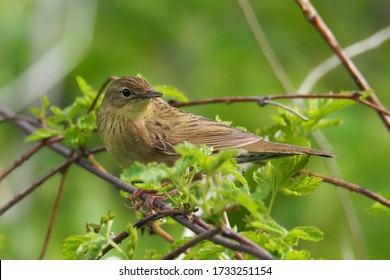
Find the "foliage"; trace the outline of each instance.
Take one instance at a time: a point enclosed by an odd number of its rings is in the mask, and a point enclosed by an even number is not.
[[[96,91],[90,86],[86,82],[82,77],[77,77],[77,82],[83,95],[76,98],[72,104],[62,109],[56,106],[51,105],[49,100],[46,95],[42,97],[42,108],[32,108],[32,112],[37,118],[43,124],[44,128],[37,129],[35,132],[26,137],[25,141],[35,141],[56,136],[64,137],[64,143],[73,148],[85,147],[91,135],[96,128],[96,121],[97,111],[95,110],[89,111],[97,95]],[[53,115],[48,116],[49,112]],[[94,107],[98,107],[99,103]]]
[[[246,215],[242,217],[246,224],[245,230],[238,232],[269,251],[275,256],[282,259],[311,259],[310,252],[298,248],[300,241],[318,242],[322,240],[324,233],[314,226],[296,226],[291,229],[287,229],[278,223],[271,215],[271,211],[278,194],[298,196],[311,194],[321,183],[320,178],[298,173],[308,164],[308,156],[296,156],[267,162],[256,169],[253,173],[254,184],[250,185],[244,175],[243,171],[233,157],[238,154],[238,150],[225,150],[214,154],[212,148],[204,146],[195,146],[187,141],[175,147],[180,157],[171,168],[159,162],[144,164],[136,162],[121,173],[121,179],[143,190],[155,192],[155,195],[167,195],[171,207],[179,209],[201,209],[201,218],[218,227],[223,223],[224,213],[232,209],[245,209]],[[292,114],[281,111],[275,116],[276,124],[262,132],[271,135],[278,135],[279,140],[288,140],[309,145],[307,138],[309,134],[315,130],[340,123],[339,119],[328,119],[327,114],[354,104],[348,101],[330,100],[309,101],[308,109],[301,111],[311,119],[306,122]],[[110,231],[114,217],[110,214],[103,218],[99,225],[93,226],[94,230],[82,235],[71,236],[64,241],[63,252],[67,259],[84,258],[95,259],[101,256],[102,249],[109,244],[118,252],[120,258],[131,259],[137,242],[137,234],[132,226],[127,227],[131,237],[125,245],[117,246],[110,238]],[[48,125],[47,134],[40,131],[29,136],[28,140],[36,140],[56,132],[66,138],[70,130],[75,131],[85,131],[85,126],[80,123],[81,115],[73,122],[74,117],[90,107],[94,93],[81,78],[77,78],[84,96],[68,107],[62,110],[49,105],[48,99],[43,99],[43,109],[36,109],[35,113]],[[205,240],[191,248],[185,259],[233,259],[234,252]],[[67,143],[87,143],[86,133],[82,133]],[[88,118],[90,133],[93,129],[92,120],[97,112],[91,112]],[[186,242],[188,238],[175,240],[172,246],[175,247]],[[144,253],[151,258],[158,257],[157,252],[149,251]],[[55,116],[44,118],[49,107]],[[169,195],[171,189],[177,189],[176,195]],[[171,219],[166,219],[159,222],[162,226]],[[69,127],[61,126],[65,121]],[[184,96],[178,99],[185,100]]]

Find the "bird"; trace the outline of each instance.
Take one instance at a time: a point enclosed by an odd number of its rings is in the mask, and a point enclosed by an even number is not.
[[[175,146],[186,141],[198,146],[205,145],[213,148],[214,153],[226,149],[238,149],[239,153],[236,157],[237,163],[254,162],[260,162],[271,159],[302,154],[326,157],[333,157],[333,154],[323,151],[282,143],[267,141],[262,137],[251,132],[242,130],[198,115],[178,109],[170,105],[162,99],[163,93],[155,91],[150,83],[141,77],[131,76],[124,76],[113,81],[104,96],[97,117],[97,128],[105,148],[119,166],[124,169],[128,168],[135,161],[142,163],[157,162],[172,166],[180,156],[175,150]]]

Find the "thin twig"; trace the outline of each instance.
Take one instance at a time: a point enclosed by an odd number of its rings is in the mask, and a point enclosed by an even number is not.
[[[97,93],[96,97],[92,103],[91,106],[87,112],[88,113],[90,113],[95,108],[96,104],[100,97],[100,96],[106,87],[111,81],[116,80],[120,77],[114,76],[109,76],[101,86],[98,92]]]
[[[341,187],[345,188],[351,191],[359,193],[376,201],[388,207],[390,207],[390,201],[374,192],[364,188],[358,185],[348,182],[334,178],[327,177],[317,173],[306,170],[303,170],[299,172],[301,173],[308,174],[308,175],[313,176],[320,178],[325,182]]]
[[[13,198],[0,208],[0,216],[2,215],[13,206],[16,204],[36,189],[52,176],[61,171],[65,169],[71,164],[76,161],[77,161],[78,158],[70,158],[43,176],[38,180],[22,191],[17,194]]]
[[[268,104],[273,105],[277,107],[281,108],[295,115],[300,118],[304,121],[308,121],[309,119],[307,117],[300,113],[292,109],[285,105],[278,102],[277,102],[270,100],[266,100],[265,99],[264,104]]]
[[[218,228],[207,231],[206,231],[198,235],[194,238],[183,244],[177,247],[169,253],[162,258],[165,260],[171,260],[177,257],[181,254],[183,253],[190,248],[207,239],[209,239],[221,232],[221,228]]]
[[[165,231],[158,225],[157,221],[153,221],[155,222],[151,222],[151,229],[153,232],[154,233],[160,236],[164,239],[170,243],[173,243],[174,239],[172,236]]]
[[[165,210],[162,210],[155,213],[149,215],[140,220],[133,224],[133,227],[138,229],[146,225],[147,223],[155,221],[167,216],[179,215],[183,215],[183,211],[175,209],[169,209]]]
[[[275,259],[272,255],[258,246],[252,246],[244,244],[238,244],[218,234],[211,237],[210,239],[213,243],[218,244],[235,251],[244,252],[260,259]],[[114,185],[117,189],[127,191],[125,192],[133,193],[139,189],[122,181],[118,178],[109,173],[103,172],[95,167],[86,160],[82,158],[80,158],[74,161],[74,162],[88,171]],[[172,218],[173,219],[198,235],[204,233],[206,230],[202,227],[196,224],[186,216],[177,215],[173,215]],[[69,150],[58,143],[54,143],[47,146],[61,155],[67,158],[71,157],[71,153]],[[35,131],[36,127],[20,119],[16,119],[14,122],[26,132],[31,133]],[[154,200],[153,203],[154,207],[163,210],[171,209],[169,206],[158,200]],[[14,113],[4,108],[0,108],[0,114],[6,117],[14,114]],[[140,196],[141,199],[146,200],[148,196],[146,193]]]
[[[262,51],[268,63],[272,69],[276,76],[283,89],[287,92],[293,92],[295,91],[294,87],[292,83],[270,45],[264,33],[248,0],[237,0],[240,7],[254,37],[259,47]]]
[[[238,97],[221,97],[205,99],[182,102],[170,101],[169,104],[174,107],[183,107],[209,104],[220,103],[230,104],[233,103],[239,103],[252,102],[257,103],[262,106],[262,105],[267,104],[267,100],[286,99],[320,99],[324,98],[337,99],[345,99],[352,100],[356,102],[369,107],[384,115],[390,116],[390,112],[382,107],[378,107],[377,105],[359,97],[361,96],[358,92],[354,92],[350,94],[318,93],[320,94],[281,94],[265,96]]]
[[[340,60],[359,88],[361,90],[370,90],[371,87],[366,80],[362,74],[350,58],[346,54],[331,31],[319,15],[314,7],[309,0],[296,0],[309,22],[311,22],[320,33],[330,47]],[[368,96],[368,100],[379,108],[381,108],[386,111],[385,107],[382,104],[378,97],[373,93]],[[383,113],[378,111],[381,118],[389,131],[390,129],[390,119],[389,115]]]
[[[32,147],[24,153],[17,159],[15,160],[13,164],[0,174],[0,182],[13,171],[18,167],[21,165],[37,152],[43,147],[49,143],[59,142],[64,138],[60,137],[56,137],[54,138],[46,139],[38,142]]]
[[[390,26],[388,26],[360,41],[349,46],[344,49],[345,53],[351,58],[367,52],[376,48],[390,39]],[[339,65],[340,61],[336,55],[332,55],[332,56],[325,60],[317,66],[311,70],[297,90],[297,93],[309,92],[318,81],[328,73]]]
[[[46,253],[51,236],[55,221],[57,216],[60,200],[61,200],[65,182],[66,177],[68,173],[69,168],[69,164],[62,172],[62,175],[57,194],[55,200],[52,212],[49,223],[44,241],[39,257],[40,260],[43,260]]]

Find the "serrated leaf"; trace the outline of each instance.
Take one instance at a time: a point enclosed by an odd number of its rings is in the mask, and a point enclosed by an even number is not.
[[[184,257],[184,260],[222,260],[227,258],[223,254],[225,250],[223,246],[215,244],[207,240],[205,240],[195,246],[191,248],[190,252]]]
[[[242,186],[247,187],[248,185],[247,181],[244,175],[243,170],[239,164],[237,163],[235,159],[231,158],[228,162],[226,162],[223,168],[225,172],[226,172],[229,174],[234,176],[234,178],[238,180]]]
[[[175,150],[182,156],[196,156],[196,157],[204,155],[211,155],[213,151],[212,147],[208,147],[204,145],[198,146],[195,145],[187,141],[175,146]]]
[[[289,260],[309,260],[310,258],[310,253],[308,251],[304,250],[293,250],[291,251],[287,251],[284,259]]]
[[[162,188],[160,183],[134,183],[135,186],[140,189],[150,191],[162,191],[165,189],[163,188]]]
[[[274,178],[275,168],[269,160],[265,165],[260,167],[253,173],[253,177],[254,181],[260,185],[260,188],[266,188],[269,190],[274,188]]]
[[[221,191],[223,196],[243,207],[249,211],[254,218],[258,220],[262,220],[262,216],[261,213],[265,212],[265,207],[262,201],[258,201],[254,200],[252,196],[246,191],[246,188],[238,188],[234,190],[228,189],[226,189]]]
[[[303,174],[296,176],[287,180],[283,187],[282,189],[281,187],[281,192],[286,195],[294,195],[299,196],[304,195],[308,195],[318,187],[322,181],[322,179],[314,176],[310,176],[306,174]]]
[[[32,141],[36,141],[48,138],[55,136],[61,135],[61,131],[54,130],[46,128],[39,128],[25,138],[24,141],[28,142]]]
[[[86,242],[90,241],[90,237],[86,236],[78,235],[74,235],[76,236],[71,236],[65,239],[63,243],[61,248],[63,256],[66,258],[64,259],[73,260],[85,258],[84,254],[88,250],[85,250],[85,252],[80,252],[79,247]]]
[[[96,259],[100,256],[103,249],[106,243],[106,241],[104,237],[100,235],[93,232],[89,232],[89,233],[83,236],[81,235],[77,235],[69,237],[65,240],[62,246],[62,252],[66,259],[82,259],[86,257],[89,259]]]
[[[311,226],[298,226],[289,231],[287,237],[293,245],[299,240],[304,240],[308,241],[317,242],[323,239],[324,233],[319,229],[315,227]]]
[[[152,162],[145,165],[138,162],[134,162],[130,167],[123,171],[121,175],[121,179],[127,182],[133,183],[134,182],[140,181],[147,184],[160,182],[163,178],[168,178],[170,174],[170,170],[165,164]]]
[[[254,221],[249,224],[254,227],[260,229],[264,231],[276,233],[283,237],[287,235],[288,233],[288,231],[283,227],[273,220],[271,219],[264,219],[261,221]]]

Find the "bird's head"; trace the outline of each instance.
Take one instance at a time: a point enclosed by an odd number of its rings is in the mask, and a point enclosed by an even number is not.
[[[162,93],[154,91],[152,87],[145,79],[139,77],[130,76],[126,77],[123,77],[113,81],[104,97],[101,107],[103,109],[119,109],[124,112],[129,113],[135,116],[145,111],[148,105],[152,98],[162,97],[164,95]]]

